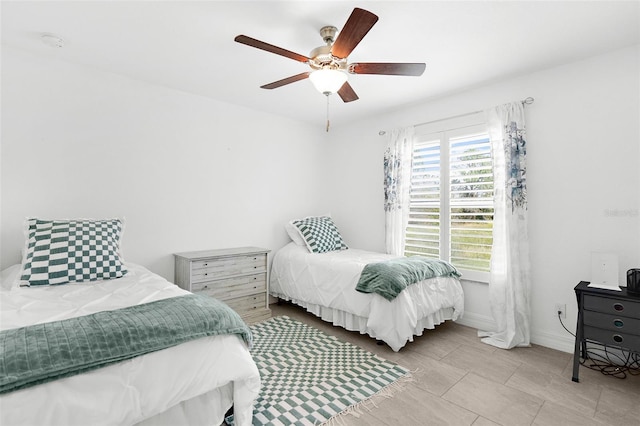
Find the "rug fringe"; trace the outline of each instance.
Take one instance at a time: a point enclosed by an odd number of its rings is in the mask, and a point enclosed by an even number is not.
[[[348,426],[344,418],[349,415],[359,418],[364,412],[364,410],[371,411],[375,408],[378,408],[378,403],[385,399],[393,398],[398,392],[402,391],[406,388],[407,384],[415,381],[414,373],[418,373],[421,369],[416,369],[415,372],[409,370],[407,374],[401,377],[394,382],[389,384],[373,395],[368,398],[348,407],[325,422],[318,424],[325,426]]]

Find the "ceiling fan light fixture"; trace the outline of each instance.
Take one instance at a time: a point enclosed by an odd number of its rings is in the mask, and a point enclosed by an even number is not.
[[[335,69],[323,68],[313,71],[309,76],[309,78],[317,90],[321,93],[327,95],[337,92],[344,84],[348,78],[347,74],[343,71]]]

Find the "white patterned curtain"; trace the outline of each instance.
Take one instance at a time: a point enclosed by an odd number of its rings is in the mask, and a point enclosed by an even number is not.
[[[384,203],[385,215],[385,247],[387,253],[399,256],[404,255],[405,241],[405,231],[408,223],[409,197],[414,130],[413,126],[402,129],[392,130],[384,156],[384,193],[385,199]]]
[[[494,217],[489,292],[491,310],[497,325],[497,332],[479,332],[482,342],[506,349],[530,345],[530,315],[529,292],[530,279],[529,248],[527,229],[526,149],[524,110],[523,102],[517,102],[496,107],[486,111],[494,165]]]

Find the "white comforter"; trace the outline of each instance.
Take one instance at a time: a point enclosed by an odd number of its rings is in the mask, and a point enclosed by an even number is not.
[[[199,339],[86,373],[0,395],[0,422],[1,426],[18,425],[130,425],[142,422],[146,424],[173,424],[177,421],[187,421],[191,424],[219,424],[233,400],[236,416],[236,424],[251,425],[253,403],[260,389],[260,379],[257,367],[242,339],[234,334]],[[130,306],[181,295],[188,293],[139,265],[127,264],[129,271],[123,278],[92,283],[73,283],[57,286],[21,288],[13,285],[18,269],[17,265],[3,272],[0,296],[0,329],[4,330],[39,323],[55,321]],[[198,407],[197,412],[186,412],[190,407]]]
[[[410,286],[391,302],[379,295],[359,293],[355,289],[361,272],[366,264],[390,259],[396,256],[354,249],[317,254],[311,253],[304,247],[291,242],[274,254],[270,283],[270,293],[274,296],[292,301],[325,318],[323,307],[331,308],[333,322],[351,330],[357,330],[384,341],[396,352],[416,335],[421,335],[424,328],[431,328],[447,319],[456,319],[463,313],[464,305],[463,290],[458,279],[451,277],[432,278]],[[337,312],[344,317],[344,312],[349,316],[336,321]]]

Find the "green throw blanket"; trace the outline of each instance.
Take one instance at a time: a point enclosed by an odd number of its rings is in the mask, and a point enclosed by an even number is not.
[[[0,394],[78,374],[206,336],[226,334],[239,334],[249,346],[252,338],[249,329],[236,312],[218,300],[208,297],[190,294],[115,310],[100,312],[85,316],[2,331],[0,335]]]
[[[364,267],[355,290],[365,293],[376,293],[391,301],[401,293],[407,286],[429,278],[444,276],[447,277],[459,277],[461,276],[454,266],[445,261],[418,256],[403,257],[381,262],[368,264]]]

